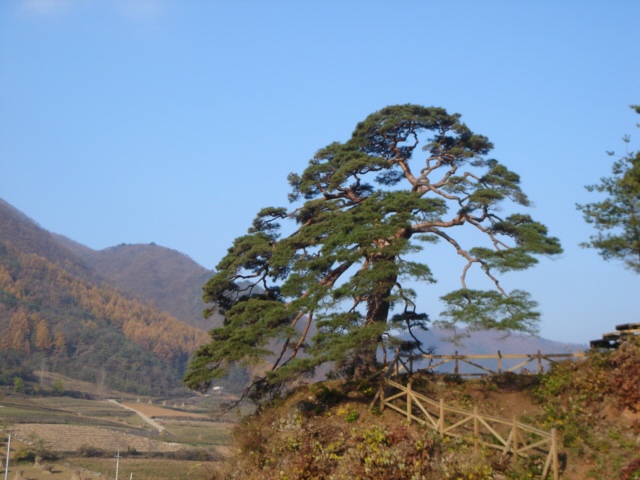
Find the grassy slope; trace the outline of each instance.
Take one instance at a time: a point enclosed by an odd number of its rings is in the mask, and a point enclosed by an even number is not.
[[[264,406],[259,414],[246,420],[236,431],[234,437],[237,454],[212,479],[324,478],[345,479],[394,479],[415,478],[438,479],[516,479],[539,478],[542,467],[541,458],[517,459],[482,450],[475,452],[470,439],[441,439],[424,427],[408,426],[403,416],[389,410],[377,414],[367,409],[375,386],[332,382],[300,388],[287,397]],[[469,409],[478,406],[480,412],[518,420],[546,430],[556,427],[560,435],[562,479],[617,479],[630,480],[640,478],[640,414],[633,412],[640,404],[640,345],[630,345],[615,353],[591,353],[583,362],[558,364],[551,373],[538,376],[505,375],[470,381],[460,381],[453,377],[418,377],[414,379],[415,390],[421,391],[436,399],[444,398],[447,404]]]

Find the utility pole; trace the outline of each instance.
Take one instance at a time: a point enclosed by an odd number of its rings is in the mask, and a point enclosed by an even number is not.
[[[119,451],[118,449],[117,453],[116,457],[115,457],[117,461],[116,464],[116,471],[115,480],[118,480],[119,468],[119,460],[120,458]]]
[[[8,434],[8,439],[7,452],[5,466],[5,480],[7,480],[8,479],[9,465],[10,447],[11,441],[11,433]]]

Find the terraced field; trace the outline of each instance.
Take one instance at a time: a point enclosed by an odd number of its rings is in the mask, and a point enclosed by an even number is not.
[[[0,394],[0,451],[7,432],[12,434],[12,457],[18,452],[44,448],[57,454],[69,464],[65,466],[58,460],[53,475],[46,478],[65,480],[70,479],[74,466],[96,470],[106,476],[113,475],[117,451],[122,454],[122,468],[128,468],[139,480],[152,479],[184,478],[192,470],[191,477],[197,478],[195,471],[204,471],[213,459],[225,457],[228,452],[232,422],[216,422],[207,414],[205,408],[192,405],[170,406],[129,400],[121,404],[105,400],[92,400],[67,397],[37,397],[15,396],[6,391],[5,395]],[[39,478],[39,472],[26,464],[18,465],[11,464],[11,471],[24,470],[28,478]],[[163,427],[162,433],[144,420],[145,416]]]
[[[61,424],[83,424],[98,425],[110,427],[140,427],[144,424],[134,413],[126,411],[106,401],[100,401],[77,399],[65,397],[16,398],[7,397],[0,399],[0,423],[38,423]]]
[[[49,450],[60,453],[71,453],[78,452],[85,448],[89,447],[107,452],[124,452],[134,450],[141,453],[174,452],[185,448],[178,443],[170,442],[148,435],[135,434],[130,431],[125,431],[102,427],[74,425],[30,423],[13,425],[10,428],[12,434],[18,439],[26,443],[42,442]]]

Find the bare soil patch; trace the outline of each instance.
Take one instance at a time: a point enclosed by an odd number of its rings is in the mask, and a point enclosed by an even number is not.
[[[135,403],[122,403],[122,405],[137,411],[151,418],[156,417],[177,417],[201,419],[210,419],[211,417],[205,414],[188,412],[170,409],[149,404]]]

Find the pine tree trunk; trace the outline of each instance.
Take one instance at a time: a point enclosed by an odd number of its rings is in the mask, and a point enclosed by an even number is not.
[[[396,282],[397,276],[394,274],[384,281],[380,282],[368,301],[367,314],[367,325],[370,325],[382,323],[386,324],[390,310],[390,304],[389,299],[392,290]],[[376,338],[372,338],[370,344],[361,346],[363,347],[356,353],[354,373],[355,378],[360,379],[368,377],[377,371],[377,351],[382,341],[382,337],[378,335]],[[384,268],[383,262],[387,266],[395,263],[394,259],[375,259],[376,268]]]

